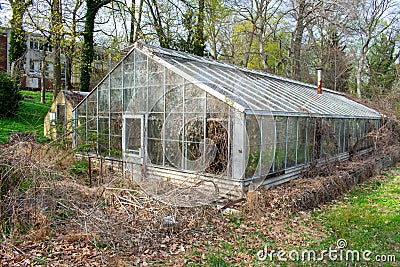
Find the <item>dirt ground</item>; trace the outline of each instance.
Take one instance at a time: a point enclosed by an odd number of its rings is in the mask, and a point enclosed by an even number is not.
[[[267,241],[272,241],[278,246],[307,246],[324,238],[326,231],[312,216],[312,211],[331,201],[346,192],[358,182],[349,173],[365,161],[368,166],[368,157],[342,164],[333,163],[324,171],[331,175],[319,176],[309,173],[309,178],[302,178],[271,189],[264,189],[249,193],[246,199],[230,207],[234,209],[229,215],[213,205],[189,208],[172,207],[158,202],[146,195],[134,184],[124,179],[119,171],[108,167],[101,171],[94,166],[93,186],[89,188],[86,173],[75,172],[71,174],[71,166],[75,160],[73,154],[57,147],[28,142],[22,142],[1,147],[2,198],[1,211],[2,232],[0,258],[1,266],[30,266],[34,265],[61,266],[128,266],[167,265],[180,266],[188,264],[200,265],[204,262],[210,263],[210,254],[222,245],[233,245],[232,250],[236,250],[234,262],[250,266],[255,261],[257,252]]]

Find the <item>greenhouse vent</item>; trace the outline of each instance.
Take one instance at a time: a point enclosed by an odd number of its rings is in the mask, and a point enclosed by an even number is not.
[[[73,110],[74,123],[73,146],[82,155],[121,161],[123,173],[147,188],[152,188],[159,194],[167,194],[173,186],[184,188],[204,187],[216,194],[238,196],[259,185],[272,186],[297,178],[305,167],[333,159],[346,160],[351,153],[367,152],[373,145],[368,133],[379,127],[381,122],[381,114],[348,98],[343,94],[324,88],[322,94],[317,94],[317,86],[247,69],[229,64],[140,43],[136,43],[127,54]]]

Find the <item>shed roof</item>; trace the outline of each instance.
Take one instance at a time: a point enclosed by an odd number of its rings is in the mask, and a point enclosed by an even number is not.
[[[89,93],[89,92],[71,91],[67,90],[63,90],[61,91],[67,101],[71,104],[73,108],[77,106]]]
[[[381,118],[380,114],[376,111],[350,99],[343,94],[324,88],[322,94],[317,94],[316,85],[312,85],[266,73],[256,71],[226,63],[171,50],[148,45],[136,43],[129,54],[135,49],[139,50],[169,69],[176,72],[218,98],[246,113],[264,114],[270,112],[275,115],[295,115],[358,118]]]

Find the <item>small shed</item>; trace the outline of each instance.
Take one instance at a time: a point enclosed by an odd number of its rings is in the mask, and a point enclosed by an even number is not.
[[[71,137],[72,129],[72,111],[88,94],[88,92],[83,92],[63,90],[62,89],[56,97],[51,106],[49,111],[46,116],[44,120],[44,136],[48,137],[54,140],[62,136],[66,135]]]
[[[75,128],[72,145],[86,155],[98,155],[123,162],[124,171],[155,194],[169,196],[169,188],[158,181],[169,181],[180,184],[180,188],[187,188],[191,186],[206,187],[218,194],[239,194],[260,185],[269,186],[278,184],[298,177],[304,167],[314,163],[336,158],[347,159],[350,152],[364,151],[370,148],[373,142],[365,136],[380,125],[381,115],[376,111],[350,99],[343,94],[323,88],[322,94],[317,93],[317,86],[212,60],[162,48],[136,43],[130,51],[74,110]]]

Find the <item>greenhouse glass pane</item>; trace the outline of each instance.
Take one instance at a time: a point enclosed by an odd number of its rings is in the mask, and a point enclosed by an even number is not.
[[[123,110],[126,111],[131,100],[131,98],[134,93],[134,88],[135,84],[134,80],[135,76],[135,72],[134,59],[136,52],[130,54],[126,59],[125,57],[123,69],[124,71],[123,75],[124,93],[123,106]]]
[[[245,173],[245,177],[259,176],[259,162],[260,158],[261,136],[261,122],[260,118],[254,115],[246,115],[246,131],[247,135],[246,142],[246,155],[247,163]]]
[[[229,114],[229,106],[225,103],[220,100],[209,94],[207,94],[207,113],[224,113]]]
[[[172,167],[179,169],[181,169],[182,165],[182,145],[181,147],[182,141],[174,141],[168,140],[165,143],[165,166]]]
[[[122,87],[122,75],[123,77],[122,68],[122,63],[121,63],[114,69],[110,75],[111,77],[111,89],[121,89]]]
[[[316,154],[315,148],[315,141],[316,119],[314,118],[308,118],[307,136],[306,153],[307,162],[312,162],[314,159],[314,154]]]
[[[335,155],[337,152],[338,141],[335,133],[335,129],[334,126],[335,120],[331,119],[324,119],[322,121],[320,133],[321,131],[322,158],[323,157],[327,157],[328,156]]]
[[[147,62],[147,56],[139,52],[136,52],[135,59],[135,85],[138,86],[146,86],[148,85],[148,81]]]
[[[129,151],[129,153],[140,155],[140,151],[142,147],[142,118],[126,118],[125,120],[127,132],[126,133],[126,151]]]
[[[98,87],[97,91],[98,95],[98,101],[99,115],[104,115],[109,113],[109,99],[110,95],[109,94],[108,79],[106,79],[102,85]]]
[[[164,123],[165,139],[170,140],[182,141],[183,127],[183,113],[168,113],[170,114],[166,114],[165,122]]]
[[[162,140],[156,139],[148,139],[148,157],[150,161],[151,164],[160,165],[164,164],[163,163],[163,147]]]
[[[184,86],[183,84],[183,80],[182,78],[182,83],[178,85],[167,85],[166,88],[165,100],[166,104],[166,114],[171,113],[182,112],[183,110],[183,90]]]
[[[203,171],[204,169],[203,157],[204,143],[200,142],[195,142],[191,141],[189,142],[184,142],[184,152],[183,150],[184,156],[184,169],[194,171]]]
[[[193,84],[189,83],[185,84],[184,94],[185,98],[184,105],[185,112],[200,113],[204,113],[205,111],[205,92]]]
[[[297,117],[290,117],[289,116],[288,121],[287,130],[288,128],[287,135],[287,145],[286,168],[288,168],[296,165],[296,161],[297,145]]]
[[[164,66],[158,63],[151,59],[150,58],[148,62],[149,84],[151,86],[159,86],[164,84]]]
[[[204,133],[204,114],[202,113],[185,113],[184,118],[185,122],[184,129],[185,133],[184,134],[184,139],[185,141],[198,142],[202,142],[204,138],[203,139]]]
[[[108,117],[100,117],[99,119],[99,123],[98,140],[97,138],[99,150],[100,154],[104,155],[108,155],[109,149],[109,121]]]
[[[134,88],[133,93],[131,97],[128,102],[127,111],[133,113],[142,113],[147,111],[147,87],[138,87]]]
[[[273,163],[274,157],[274,152],[275,130],[275,126],[274,128],[275,123],[274,118],[271,116],[262,116],[261,125],[262,135],[261,140],[262,138],[261,157],[261,175],[267,175],[270,171]]]
[[[110,134],[113,135],[121,135],[122,137],[122,114],[118,113],[120,114],[113,114],[112,118],[111,116]]]
[[[209,151],[211,145],[214,152],[212,156],[213,158],[208,158],[209,164],[205,170],[206,172],[218,175],[222,175],[226,174],[227,169],[230,158],[228,146],[228,136],[229,132],[228,127],[228,121],[226,117],[222,118],[208,117],[206,121],[206,137],[209,141],[207,142],[206,151]],[[228,114],[220,114],[226,116]],[[209,155],[205,156],[209,157]]]
[[[298,120],[298,141],[297,160],[297,164],[302,164],[306,162],[306,147],[307,123],[307,119],[309,118],[303,117],[299,117]]]
[[[122,156],[122,136],[110,136],[110,156],[118,158],[121,158]]]
[[[162,113],[150,113],[148,119],[148,138],[162,139],[162,134],[164,122],[164,114]]]
[[[110,110],[112,113],[118,112],[122,112],[123,111],[122,106],[122,90],[120,89],[114,89],[110,91],[110,99],[111,103]]]
[[[163,85],[158,85],[156,86],[149,86],[148,92],[149,96],[148,98],[149,104],[148,102],[149,107],[150,108],[148,108],[150,112],[163,112],[164,110],[164,95],[163,91],[164,91]]]
[[[285,165],[286,145],[286,122],[287,118],[285,117],[276,117],[275,123],[276,131],[276,143],[275,156],[274,167],[274,171],[278,171],[284,169]]]

